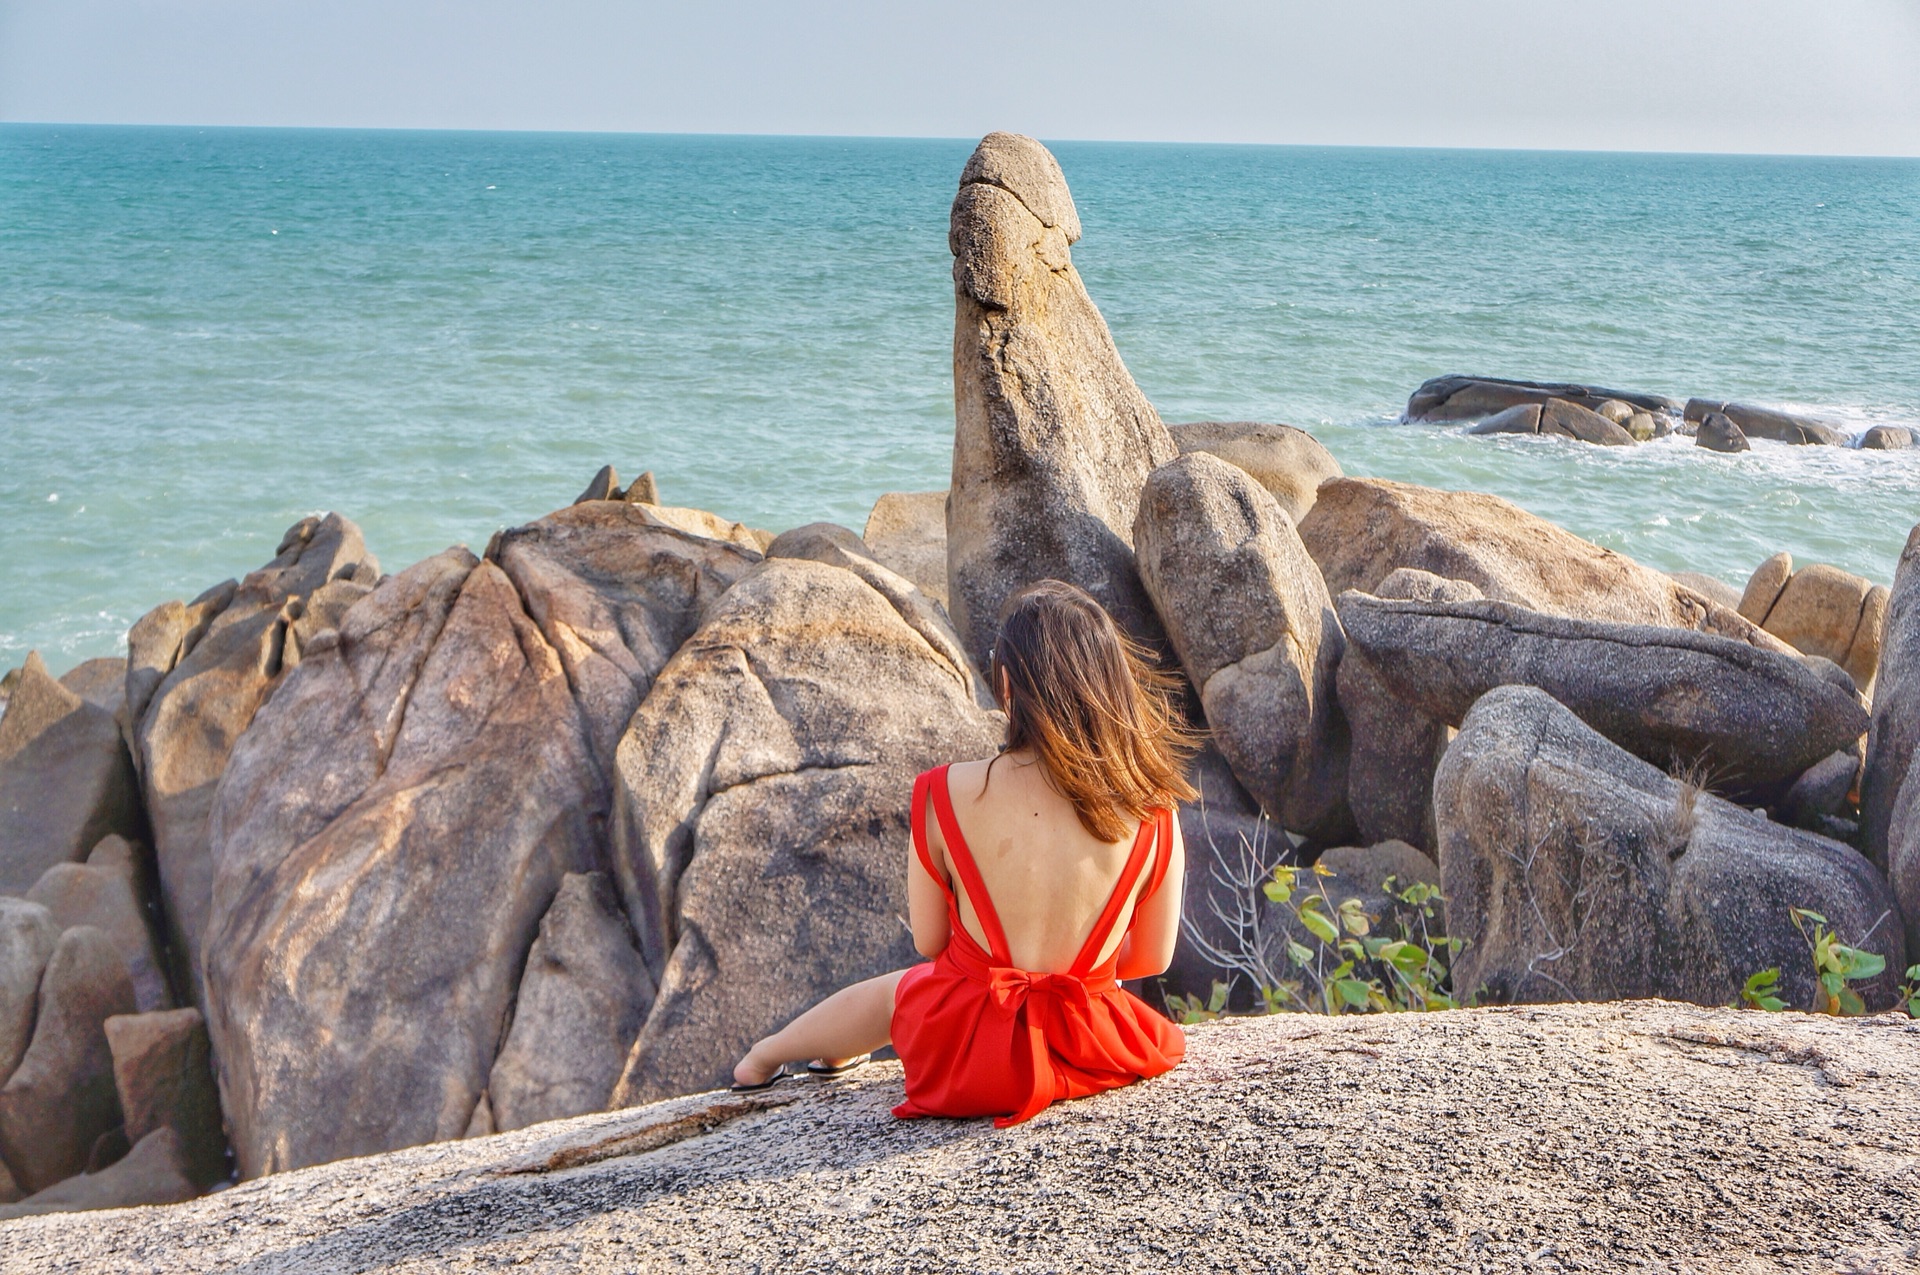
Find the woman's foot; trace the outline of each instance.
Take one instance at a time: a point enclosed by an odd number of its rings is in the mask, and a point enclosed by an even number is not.
[[[735,1088],[750,1089],[762,1088],[773,1081],[784,1064],[780,1061],[772,1059],[763,1052],[764,1041],[755,1044],[736,1065],[733,1071]]]

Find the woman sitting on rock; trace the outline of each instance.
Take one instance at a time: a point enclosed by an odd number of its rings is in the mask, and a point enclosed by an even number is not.
[[[917,778],[911,804],[912,849],[906,864],[910,923],[916,949],[933,960],[844,988],[755,1045],[735,1068],[736,1089],[762,1089],[783,1077],[785,1064],[808,1060],[811,1072],[838,1075],[891,1041],[904,1065],[906,1097],[895,1116],[995,1116],[1001,1127],[1027,1120],[1057,1100],[1089,1095],[1163,1073],[1182,1059],[1185,1040],[1177,1027],[1119,986],[1118,980],[1159,975],[1171,961],[1180,925],[1184,852],[1173,804],[1196,796],[1181,770],[1191,745],[1175,717],[1170,680],[1146,664],[1094,598],[1074,586],[1047,580],[1022,592],[1011,603],[990,656],[990,675],[1008,719],[1006,747],[993,759],[944,765]]]

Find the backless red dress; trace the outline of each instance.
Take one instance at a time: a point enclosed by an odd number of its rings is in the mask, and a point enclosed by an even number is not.
[[[1150,859],[1154,868],[1140,903],[1158,889],[1167,869],[1172,845],[1171,811],[1161,811],[1142,823],[1121,876],[1068,973],[1034,973],[1014,967],[1002,928],[956,821],[945,767],[918,776],[911,804],[912,842],[922,864],[947,895],[951,937],[939,958],[908,970],[897,985],[891,1040],[904,1066],[906,1101],[893,1109],[894,1116],[995,1117],[998,1128],[1024,1122],[1058,1100],[1094,1094],[1167,1072],[1184,1057],[1185,1039],[1178,1027],[1117,984],[1117,953],[1095,966],[1120,911]],[[961,923],[955,890],[932,860],[925,833],[929,797],[953,863],[992,949],[984,952]]]

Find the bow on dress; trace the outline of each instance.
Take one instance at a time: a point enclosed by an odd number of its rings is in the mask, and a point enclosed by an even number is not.
[[[1045,1109],[1054,1099],[1054,1071],[1041,1011],[1051,1004],[1055,1012],[1077,1010],[1084,1014],[1091,1010],[1091,994],[1085,978],[1070,974],[1039,973],[1008,966],[995,966],[988,968],[986,980],[990,1001],[1003,1011],[1020,1019],[1018,1026],[1026,1035],[1031,1067],[1028,1097],[1014,1114],[994,1121],[1000,1127],[1023,1123]]]

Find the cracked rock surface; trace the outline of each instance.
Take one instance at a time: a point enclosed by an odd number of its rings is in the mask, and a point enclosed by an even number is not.
[[[386,580],[312,645],[235,748],[212,809],[214,877],[206,959],[209,1024],[236,1156],[243,1177],[465,1133],[481,1100],[537,928],[566,874],[605,867],[614,743],[658,671],[723,590],[759,558],[755,552],[662,525],[642,507],[602,501],[572,507],[500,536],[484,560],[455,547]]]
[[[886,1108],[901,1095],[898,1067],[878,1063],[840,1083],[790,1082],[761,1096],[711,1094],[289,1173],[171,1208],[19,1219],[0,1230],[0,1272],[438,1272],[505,1268],[559,1272],[1097,1271],[1456,1272],[1908,1272],[1920,1261],[1920,1024],[1892,1016],[1852,1021],[1638,1002],[1330,1019],[1300,1016],[1234,1020],[1191,1029],[1188,1061],[1164,1078],[1053,1108],[1025,1126],[995,1131],[987,1121],[892,1121]]]
[[[618,747],[615,873],[659,992],[613,1097],[622,1106],[719,1084],[746,1047],[834,989],[916,961],[904,918],[908,803],[915,774],[941,762],[992,755],[1004,731],[1003,718],[978,704],[975,676],[937,616],[905,580],[842,546],[846,568],[784,552],[833,554],[825,531],[776,541],[770,558],[733,587],[662,672]]]

